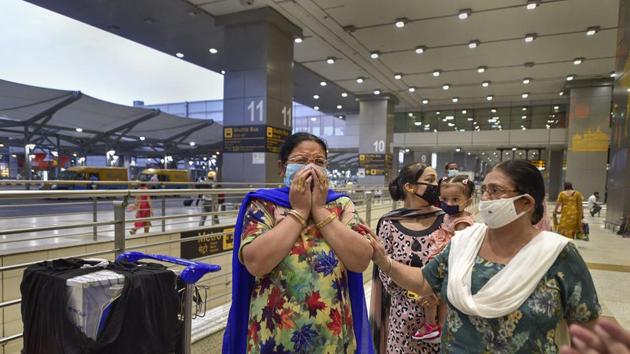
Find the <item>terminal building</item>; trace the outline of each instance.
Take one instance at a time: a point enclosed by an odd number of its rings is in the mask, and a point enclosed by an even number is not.
[[[398,204],[387,196],[387,185],[407,163],[420,162],[434,167],[441,178],[450,162],[479,185],[492,166],[505,160],[527,160],[543,173],[549,216],[567,180],[586,197],[599,191],[603,214],[584,218],[591,230],[591,241],[574,240],[591,270],[606,316],[630,329],[626,284],[630,284],[627,240],[614,234],[625,232],[630,214],[629,119],[630,69],[630,0],[588,0],[430,1],[420,2],[365,0],[286,1],[252,0],[97,1],[93,2],[26,0],[28,2],[223,75],[223,100],[145,103],[142,96],[128,106],[107,102],[81,92],[0,80],[0,227],[0,272],[4,291],[0,291],[0,354],[18,353],[22,343],[19,284],[24,266],[46,259],[89,254],[108,259],[128,248],[217,263],[225,269],[203,281],[210,286],[209,317],[193,322],[193,348],[199,352],[218,353],[231,293],[231,250],[238,207],[247,190],[282,184],[277,162],[280,144],[292,133],[309,132],[327,141],[330,178],[335,186],[357,200],[358,211],[368,226],[375,228],[379,218]],[[186,170],[184,180],[161,178],[161,191],[148,190],[152,201],[151,231],[132,237],[128,233],[138,215],[125,208],[141,195],[134,180],[148,181],[159,170]],[[127,170],[126,178],[107,180],[95,172],[79,178],[81,167],[119,167]],[[109,188],[124,182],[130,185],[119,190]],[[80,182],[60,181],[72,175]],[[368,289],[371,268],[364,274]],[[196,193],[192,188],[215,188]],[[216,204],[204,210],[205,200]],[[478,194],[471,208],[477,212]]]

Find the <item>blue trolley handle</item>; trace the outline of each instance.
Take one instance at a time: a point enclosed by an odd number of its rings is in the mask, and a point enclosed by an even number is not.
[[[201,262],[197,262],[179,258],[164,255],[146,254],[139,252],[131,251],[119,255],[116,259],[116,261],[136,262],[142,259],[150,259],[186,266],[186,268],[181,272],[180,277],[185,284],[194,284],[207,273],[220,271],[221,267],[219,265],[209,264]]]

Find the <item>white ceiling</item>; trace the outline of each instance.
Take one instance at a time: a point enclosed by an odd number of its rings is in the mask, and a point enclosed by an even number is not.
[[[481,1],[445,0],[410,1],[406,0],[302,0],[298,1],[278,0],[256,1],[253,6],[272,6],[304,30],[306,38],[303,43],[295,45],[295,60],[331,81],[356,94],[370,93],[375,89],[396,93],[400,99],[399,110],[421,108],[421,98],[430,98],[429,106],[451,104],[451,97],[461,97],[457,106],[486,102],[485,95],[495,95],[494,103],[522,102],[521,93],[530,92],[529,101],[559,99],[558,92],[564,88],[566,74],[576,74],[578,78],[606,77],[613,71],[617,34],[618,0],[546,0],[535,10],[526,10],[526,0],[485,0]],[[246,8],[241,1],[218,0],[214,1],[189,0],[214,15],[240,11]],[[410,21],[403,29],[396,28],[393,23],[399,17],[405,17]],[[472,15],[466,20],[456,18],[460,9],[472,9]],[[585,30],[592,26],[599,26],[602,30],[594,36],[585,36]],[[537,33],[538,37],[533,43],[525,43],[523,39],[526,33]],[[414,50],[419,44],[429,47],[425,54],[417,55]],[[378,60],[370,59],[369,54],[373,49],[383,52]],[[480,40],[481,44],[476,49],[469,49],[467,43],[471,40]],[[340,59],[333,65],[326,64],[324,60],[331,55]],[[585,61],[580,65],[572,64],[575,57],[584,57]],[[477,73],[476,68],[483,65],[489,68],[484,74]],[[440,77],[432,77],[431,72],[436,69],[444,71]],[[354,79],[359,76],[367,77],[365,83],[357,84]],[[488,88],[481,88],[480,83],[486,80],[493,82]],[[443,91],[440,86],[445,83],[451,83],[451,90]],[[403,73],[403,80],[394,80],[393,73]],[[531,84],[523,85],[521,80],[526,77],[533,79]],[[535,66],[531,68],[524,67],[524,62],[535,62]],[[418,88],[414,94],[406,91],[411,85]],[[356,26],[354,33],[343,29],[347,26]],[[321,87],[313,87],[313,92],[322,91]]]

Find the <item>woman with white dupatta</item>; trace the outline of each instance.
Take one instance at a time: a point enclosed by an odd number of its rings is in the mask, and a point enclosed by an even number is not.
[[[421,269],[407,266],[394,261],[387,256],[379,240],[375,236],[370,237],[374,252],[373,261],[399,285],[424,297],[436,294],[448,302],[448,314],[442,337],[442,351],[446,353],[558,353],[558,344],[563,342],[567,324],[579,324],[592,328],[601,311],[592,278],[576,247],[566,238],[552,232],[538,230],[533,227],[542,217],[545,192],[543,177],[536,167],[523,160],[514,160],[501,163],[493,168],[484,180],[479,211],[484,224],[476,224],[457,233],[445,250]]]

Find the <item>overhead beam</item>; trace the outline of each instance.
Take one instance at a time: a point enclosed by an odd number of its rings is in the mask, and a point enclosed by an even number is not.
[[[52,106],[36,114],[23,122],[23,125],[28,125],[32,124],[45,117],[52,115],[61,109],[73,103],[78,100],[82,97],[82,93],[79,91],[73,91],[68,97]]]

